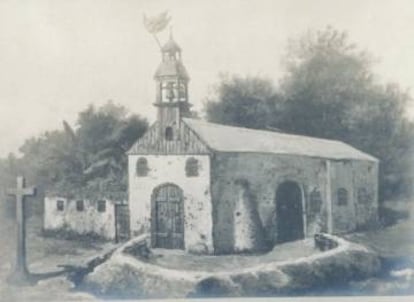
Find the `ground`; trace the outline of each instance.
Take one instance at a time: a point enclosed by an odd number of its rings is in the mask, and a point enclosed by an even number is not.
[[[136,238],[123,247],[117,250],[108,261],[96,267],[82,282],[82,286],[100,297],[123,298],[135,299],[140,298],[173,298],[196,297],[240,297],[275,296],[297,294],[305,294],[307,290],[322,284],[328,287],[346,281],[365,278],[378,272],[380,268],[380,261],[376,255],[360,245],[351,243],[338,237],[325,235],[326,240],[336,243],[332,249],[322,252],[317,251],[310,245],[311,239],[277,246],[271,253],[262,255],[243,255],[215,256],[216,260],[212,261],[213,256],[186,256],[177,252],[158,250],[153,255],[144,248],[145,236]],[[297,251],[302,248],[302,252]]]
[[[45,238],[41,236],[41,230],[42,222],[39,217],[34,216],[28,219],[27,232],[28,265],[30,271],[40,282],[35,286],[19,287],[11,286],[6,280],[12,269],[14,264],[15,254],[15,224],[9,217],[2,217],[0,227],[0,273],[0,297],[6,301],[16,301],[43,300],[46,298],[52,300],[95,300],[94,296],[84,293],[71,292],[73,284],[66,279],[65,274],[60,273],[65,269],[59,265],[68,266],[81,266],[89,260],[114,247],[113,243],[103,242],[89,242],[85,240],[73,241],[54,238]]]
[[[355,282],[350,285],[349,291],[359,292],[365,294],[392,295],[414,295],[414,204],[410,203],[410,217],[407,219],[402,219],[395,224],[385,228],[369,232],[351,234],[345,237],[351,241],[362,243],[370,248],[382,257],[383,268],[380,276],[359,282]],[[397,203],[389,207],[402,211],[401,213],[408,213],[407,205]]]
[[[260,264],[293,260],[301,257],[310,256],[321,252],[314,248],[314,244],[312,239],[304,240],[282,244],[277,246],[271,251],[265,254],[249,255],[232,255],[210,256],[189,255],[182,251],[178,250],[155,249],[153,252],[155,257],[150,258],[149,263],[163,267],[174,269],[178,269],[192,271],[210,271],[214,272],[225,271],[230,271],[236,268],[247,268],[256,266]]]
[[[414,203],[408,204],[394,202],[396,203],[388,203],[387,206],[395,211],[402,213],[406,213],[411,212],[412,214],[407,216],[408,219],[401,218],[392,225],[376,230],[359,233],[354,233],[346,236],[347,239],[364,244],[377,252],[383,257],[387,258],[394,257],[414,257]]]
[[[12,268],[14,262],[15,244],[15,229],[13,221],[8,217],[2,217],[0,227],[0,292],[0,296],[7,301],[64,300],[73,301],[98,299],[93,295],[88,293],[88,288],[81,292],[73,289],[73,283],[67,280],[66,276],[59,273],[62,269],[57,265],[81,266],[96,256],[104,254],[115,247],[112,243],[80,241],[71,241],[62,239],[46,238],[41,237],[41,220],[32,217],[28,224],[28,259],[30,271],[38,276],[41,281],[37,285],[23,288],[11,286],[7,283],[6,279]],[[345,287],[339,288],[330,287],[316,290],[311,294],[318,295],[336,295],[340,294],[353,295],[357,294],[372,295],[413,294],[414,276],[414,220],[412,215],[410,219],[403,219],[388,227],[372,231],[347,235],[345,239],[364,244],[380,255],[383,261],[383,269],[381,273],[373,278],[352,282]],[[306,241],[290,243],[275,249],[272,253],[260,256],[222,256],[219,260],[212,256],[184,256],[181,252],[169,251],[162,257],[155,257],[151,261],[159,267],[170,268],[179,268],[187,272],[195,270],[208,268],[213,271],[248,265],[264,264],[312,254],[317,254],[310,242]],[[400,205],[394,203],[393,207],[400,211],[407,211],[406,204]],[[274,282],[283,282],[276,278]],[[246,283],[252,284],[251,280]]]

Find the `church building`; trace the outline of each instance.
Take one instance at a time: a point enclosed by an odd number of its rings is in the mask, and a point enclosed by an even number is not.
[[[130,227],[132,237],[147,232],[151,234],[151,246],[155,248],[180,249],[195,253],[208,254],[220,254],[269,250],[279,243],[302,239],[320,232],[338,234],[350,232],[375,225],[377,219],[378,197],[378,159],[339,141],[215,124],[191,118],[188,88],[189,76],[183,64],[180,46],[171,38],[161,49],[162,60],[155,74],[157,119],[144,136],[137,141],[128,152],[129,202]]]

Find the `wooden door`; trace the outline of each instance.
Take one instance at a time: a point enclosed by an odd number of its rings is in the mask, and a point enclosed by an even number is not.
[[[116,243],[128,240],[130,237],[130,225],[129,208],[127,204],[116,204],[115,207],[115,227],[116,235],[115,239]]]
[[[154,247],[170,249],[184,249],[184,226],[183,203],[183,197],[182,190],[177,186],[170,184],[159,187],[154,190],[152,204],[152,218],[153,222],[152,227],[152,246]]]
[[[278,186],[276,194],[276,209],[277,231],[277,243],[292,241],[304,238],[304,230],[303,215],[302,198],[301,189],[297,183],[291,181],[287,181]]]

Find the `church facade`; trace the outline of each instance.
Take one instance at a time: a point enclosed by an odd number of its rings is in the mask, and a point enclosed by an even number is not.
[[[153,248],[183,249],[190,252],[206,254],[218,254],[261,251],[271,249],[275,244],[305,238],[320,232],[341,234],[372,226],[377,222],[378,196],[378,159],[342,142],[276,132],[257,130],[214,124],[191,118],[188,91],[189,76],[182,62],[180,46],[171,38],[162,48],[162,61],[155,74],[157,120],[142,138],[137,141],[128,152],[129,198],[130,227],[132,236],[147,232],[151,234],[151,244]]]

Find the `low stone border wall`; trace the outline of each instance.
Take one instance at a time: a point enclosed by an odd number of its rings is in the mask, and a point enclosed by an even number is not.
[[[147,263],[123,252],[126,250],[131,249],[139,243],[148,240],[148,235],[144,235],[134,239],[120,247],[107,262],[100,265],[83,279],[83,287],[100,296],[119,298],[168,298],[233,296],[231,297],[288,295],[302,293],[316,287],[330,286],[358,279],[362,279],[373,275],[380,270],[380,261],[376,255],[363,246],[351,243],[333,235],[323,234],[325,240],[330,240],[336,242],[336,247],[322,253],[289,261],[273,262],[246,268],[236,268],[231,271],[215,272],[174,270]]]
[[[337,247],[338,246],[338,242],[329,236],[329,234],[319,233],[314,235],[314,239],[315,247],[319,249],[320,251],[324,251],[332,249]]]

